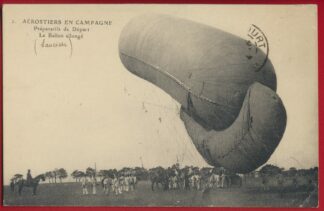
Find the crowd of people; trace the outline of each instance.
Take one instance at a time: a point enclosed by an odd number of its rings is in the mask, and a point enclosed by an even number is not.
[[[179,164],[175,164],[166,168],[160,166],[146,170],[142,167],[130,168],[125,167],[119,170],[113,169],[96,171],[96,170],[89,167],[85,172],[76,170],[70,175],[75,179],[81,183],[82,191],[82,195],[97,194],[97,190],[98,186],[102,186],[103,193],[109,195],[111,192],[118,196],[124,192],[134,191],[139,180],[147,180],[151,182],[151,187],[152,191],[159,190],[204,190],[211,188],[228,188],[233,186],[240,187],[245,183],[247,178],[252,176],[256,178],[260,176],[259,180],[264,190],[269,190],[270,179],[272,182],[275,178],[278,187],[288,186],[287,185],[291,179],[292,186],[296,189],[298,186],[298,181],[296,176],[290,176],[297,172],[290,170],[281,172],[281,173],[275,172],[276,168],[270,165],[259,172],[252,172],[244,175],[233,173],[221,167],[205,167],[201,168],[192,166],[185,166],[181,169]],[[10,186],[14,189],[15,184],[21,183],[22,185],[27,186],[30,184],[35,184],[42,180],[45,181],[44,175],[38,175],[36,180],[31,176],[31,172],[29,169],[26,176],[26,179],[23,179],[23,175],[17,173],[11,180]],[[299,174],[316,175],[315,168],[314,173],[310,170],[299,170]],[[311,186],[317,179],[313,179],[309,178],[308,185]],[[249,179],[249,181],[256,181],[259,179]],[[272,172],[268,170],[272,168]]]
[[[280,192],[289,191],[301,191],[308,192],[309,195],[303,204],[299,205],[303,207],[317,199],[318,187],[317,168],[311,169],[303,169],[297,170],[292,168],[286,171],[276,172],[276,168],[271,167],[272,171],[263,169],[245,174],[244,175],[233,173],[221,167],[219,168],[186,166],[182,168],[177,164],[170,167],[164,168],[160,166],[148,170],[140,167],[132,168],[123,168],[119,170],[113,169],[97,171],[89,167],[85,172],[76,171],[70,175],[77,181],[76,185],[82,189],[78,194],[87,195],[105,194],[108,195],[113,194],[117,196],[127,192],[133,192],[136,188],[138,181],[145,180],[145,186],[141,185],[141,191],[150,182],[152,191],[166,191],[181,190],[188,191],[192,190],[201,191],[209,193],[210,189],[218,189],[233,187],[241,187],[244,182],[244,187],[253,188],[261,188],[265,191],[274,190],[279,190]],[[33,178],[30,170],[28,170],[25,178],[20,174],[15,174],[11,179],[10,187],[13,192],[18,191],[20,196],[23,188],[33,188],[32,194],[36,196],[36,192],[38,184],[46,179],[45,174],[38,175]]]
[[[204,167],[206,168],[201,168],[190,166],[186,166],[182,168],[177,164],[167,168],[157,167],[149,170],[150,178],[152,184],[152,188],[153,192],[156,187],[161,187],[165,190],[180,189],[190,189],[203,190],[209,188],[224,188],[229,187],[234,184],[240,186],[242,185],[242,180],[241,176],[227,171],[223,168],[212,168]]]
[[[122,175],[116,176],[118,175],[108,176],[108,175],[102,178],[102,179],[99,184],[95,176],[90,176],[89,180],[88,178],[85,174],[81,179],[82,194],[84,195],[88,195],[89,193],[88,189],[92,190],[92,194],[97,194],[97,185],[101,185],[105,194],[108,195],[111,193],[115,193],[115,195],[118,195],[124,193],[122,192],[127,192],[135,190],[135,186],[137,182],[136,176],[134,176],[130,174],[126,175]]]
[[[215,187],[219,188],[230,187],[236,175],[229,175],[224,168],[201,168],[190,166],[185,166],[184,168],[180,168],[179,163],[172,166],[167,168],[159,167],[152,168],[145,171],[147,179],[151,181],[151,187],[153,191],[157,188],[165,190],[180,189],[191,189],[202,190],[202,189]],[[81,172],[78,177],[81,184],[83,195],[93,194],[97,194],[97,186],[101,185],[105,194],[113,193],[117,195],[134,190],[139,179],[143,179],[143,172],[138,172],[138,170],[130,168],[124,168],[118,171],[116,169],[104,170],[99,172],[93,171],[86,173]],[[23,175],[17,174],[11,179],[11,187],[19,181],[24,180],[24,184],[28,184],[33,180],[30,169],[28,170],[25,181]]]

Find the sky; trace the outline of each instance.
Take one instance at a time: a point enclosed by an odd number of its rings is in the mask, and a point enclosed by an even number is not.
[[[179,116],[180,105],[161,89],[127,71],[120,61],[118,51],[118,40],[121,31],[130,19],[145,13],[162,13],[184,18],[212,26],[245,38],[250,25],[254,24],[261,28],[268,38],[270,52],[269,56],[277,75],[277,92],[284,104],[287,111],[287,125],[285,133],[279,145],[268,162],[286,168],[294,166],[298,168],[308,168],[318,165],[317,50],[317,20],[316,7],[312,5],[279,6],[213,5],[91,5],[84,6],[78,5],[18,5],[10,6],[6,5],[4,9],[3,29],[4,51],[4,180],[6,184],[14,173],[26,174],[27,169],[31,169],[33,176],[62,167],[70,173],[75,169],[84,170],[89,166],[101,169],[141,166],[148,168],[159,165],[167,167],[178,160],[183,165],[208,166],[193,145]],[[83,39],[71,39],[72,46],[66,39],[61,39],[68,44],[68,48],[45,49],[40,47],[42,40],[31,24],[24,24],[23,19],[110,20],[113,24],[109,26],[91,26],[88,32],[83,32]]]

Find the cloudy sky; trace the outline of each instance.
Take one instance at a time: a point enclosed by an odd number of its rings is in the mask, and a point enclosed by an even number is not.
[[[64,167],[69,172],[78,169],[82,170],[96,163],[98,169],[119,168],[125,166],[141,166],[141,159],[146,168],[158,165],[167,166],[179,161],[183,164],[189,164],[201,166],[207,165],[194,147],[179,117],[179,104],[162,90],[128,72],[121,63],[118,54],[118,41],[121,30],[131,18],[147,12],[170,14],[219,28],[245,38],[248,29],[251,24],[259,26],[268,38],[270,49],[269,56],[276,70],[279,95],[282,99],[286,108],[288,117],[287,126],[283,139],[268,162],[286,168],[293,166],[300,168],[306,168],[318,165],[317,92],[317,37],[316,10],[315,6],[276,6],[172,5],[139,5],[75,6],[16,5],[5,7],[4,14],[4,178],[5,184],[14,173],[26,174],[27,169],[31,169],[33,176],[57,168]],[[43,49],[41,45],[42,40],[31,24],[23,24],[23,19],[112,20],[112,26],[91,26],[81,40],[71,39],[73,51],[69,48]]]

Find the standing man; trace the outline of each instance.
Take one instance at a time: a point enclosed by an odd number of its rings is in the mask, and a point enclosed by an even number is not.
[[[32,180],[32,178],[31,173],[29,168],[28,170],[26,179],[27,183],[27,184],[31,184]]]
[[[82,181],[81,179],[82,186],[81,184],[82,188],[82,194],[84,195],[88,195],[87,183],[87,179],[86,176],[83,176]]]
[[[92,177],[92,183],[93,193],[95,196],[96,192],[96,189],[97,181],[95,176]]]
[[[13,193],[14,191],[14,187],[15,181],[14,183],[14,178],[13,178],[11,179],[10,180],[10,188]]]

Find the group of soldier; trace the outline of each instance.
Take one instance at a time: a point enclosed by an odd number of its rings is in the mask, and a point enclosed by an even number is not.
[[[81,182],[82,192],[83,195],[87,195],[89,194],[88,187],[89,189],[89,185],[92,190],[92,194],[96,195],[97,193],[97,180],[95,176],[91,176],[89,181],[86,176],[85,176],[81,178]]]
[[[240,186],[242,185],[242,178],[238,175],[229,173],[223,168],[205,168],[191,167],[187,166],[183,168],[180,168],[179,165],[174,165],[165,169],[166,168],[159,167],[153,168],[149,170],[150,178],[152,185],[153,192],[155,188],[161,187],[165,190],[180,189],[190,189],[203,190],[207,188],[211,188],[215,187],[220,188],[230,187],[233,181]]]
[[[135,186],[137,182],[137,180],[136,176],[131,173],[122,173],[124,174],[116,175],[117,174],[111,175],[107,175],[102,178],[101,182],[100,182],[103,189],[103,193],[107,195],[109,195],[112,191],[115,195],[119,195],[123,193],[123,192],[127,192],[135,190]],[[90,176],[90,179],[88,180],[87,176],[83,176],[81,180],[82,194],[84,195],[88,195],[89,193],[88,188],[92,189],[92,194],[97,194],[97,185],[99,185],[97,181],[96,176]]]

